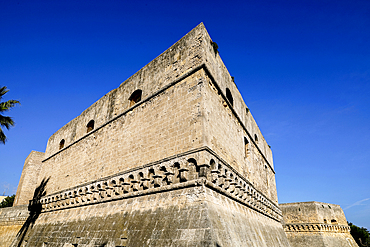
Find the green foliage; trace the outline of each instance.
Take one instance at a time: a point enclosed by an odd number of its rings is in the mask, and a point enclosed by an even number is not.
[[[369,232],[366,228],[362,227],[361,228],[349,222],[348,225],[350,226],[351,230],[351,234],[354,239],[359,246],[370,246],[370,236]]]
[[[2,127],[4,127],[9,130],[10,126],[14,126],[14,122],[12,118],[7,116],[2,115],[2,113],[7,111],[11,108],[15,106],[16,104],[20,104],[20,102],[16,100],[10,100],[3,102],[1,102],[2,97],[9,91],[6,86],[2,86],[4,87],[0,87],[0,143],[5,144],[5,143],[7,139],[2,129]]]
[[[4,199],[0,204],[0,208],[11,207],[13,206],[14,198],[15,200],[15,195],[11,195],[13,196],[8,196],[4,198]]]

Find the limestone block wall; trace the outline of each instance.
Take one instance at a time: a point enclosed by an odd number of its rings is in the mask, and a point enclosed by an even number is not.
[[[102,127],[92,131],[83,138],[43,161],[42,167],[39,178],[39,184],[42,179],[51,176],[46,188],[47,192],[51,193],[71,187],[132,168],[203,146],[202,141],[203,134],[200,109],[202,83],[198,83],[204,78],[204,72],[200,70],[173,86],[147,100],[143,100],[126,112]]]
[[[205,144],[220,155],[236,169],[256,187],[260,191],[277,204],[277,196],[275,178],[275,171],[258,149],[256,142],[251,139],[248,133],[231,110],[231,107],[222,96],[219,90],[211,78],[207,77],[207,82],[204,91],[203,103],[205,120],[204,122],[205,136]]]
[[[205,53],[205,62],[206,66],[213,78],[214,82],[219,90],[223,97],[223,98],[227,98],[227,91],[229,90],[233,102],[230,108],[235,115],[238,120],[245,128],[251,140],[255,143],[258,150],[264,157],[272,168],[273,166],[273,161],[272,152],[262,134],[249,109],[243,99],[238,89],[229,72],[223,62],[219,53],[214,51],[212,44],[213,41],[205,29],[204,30],[205,43],[203,41]],[[259,142],[255,142],[255,134],[257,137]],[[229,100],[225,103],[231,103]],[[238,82],[241,83],[249,83],[247,82]]]
[[[65,140],[65,147],[71,144],[86,134],[86,126],[89,121],[95,119],[95,126],[100,126],[109,120],[127,110],[130,106],[129,97],[134,91],[138,89],[142,90],[142,99],[152,95],[198,67],[204,64],[210,72],[211,71],[217,82],[220,86],[222,93],[226,96],[226,88],[229,88],[234,99],[234,105],[233,109],[237,115],[246,127],[251,136],[257,135],[259,139],[258,148],[272,167],[272,153],[258,128],[251,114],[246,111],[247,107],[229,74],[218,53],[216,55],[211,44],[211,39],[202,22],[201,23],[163,53],[121,84],[117,89],[111,91],[87,109],[79,116],[66,125],[49,138],[45,156],[46,158],[59,151],[59,144],[61,140]]]
[[[298,203],[288,203],[279,205],[283,213],[284,225],[284,229],[292,247],[307,247],[311,246],[328,247],[358,247],[358,246],[350,234],[350,228],[347,223],[345,216],[339,205],[317,202],[302,202]]]
[[[38,177],[41,169],[42,161],[44,158],[44,153],[42,152],[32,151],[28,156],[25,161],[20,180],[18,186],[13,206],[22,205],[27,205],[32,198],[35,190],[38,184]]]
[[[201,143],[212,146],[223,153],[225,159],[237,169],[242,172],[262,191],[277,202],[274,174],[271,151],[263,137],[230,76],[219,55],[213,48],[211,39],[203,25],[200,24],[180,40],[134,75],[122,83],[120,87],[108,93],[81,114],[58,131],[49,139],[39,181],[53,174],[48,186],[52,192],[114,173],[179,152],[198,147]],[[191,85],[182,81],[194,79],[201,68],[212,78],[214,86],[219,90],[219,95],[213,95],[216,99],[222,98],[224,107],[218,107],[211,117],[212,121],[216,119],[218,114],[230,115],[232,120],[208,131],[206,136],[200,133],[203,128],[208,129],[209,125],[200,126],[201,117],[204,113],[200,105],[202,95],[201,86],[203,82],[199,78],[195,79],[199,85]],[[131,106],[130,95],[137,90],[142,90],[141,103]],[[250,156],[247,161],[242,153],[244,136],[250,144]],[[236,126],[231,132],[221,136],[219,130],[226,130],[231,126],[229,122],[233,122]],[[95,131],[88,133],[88,123],[93,119]],[[235,137],[235,130],[240,134]],[[207,100],[204,105],[212,102]],[[187,88],[180,89],[183,85]]]
[[[24,205],[20,206],[16,206],[5,208],[0,208],[0,247],[9,247],[14,239],[15,239],[17,234],[26,220],[28,218],[29,214],[27,207],[27,205]]]
[[[168,49],[121,84],[117,89],[113,90],[100,99],[81,114],[66,125],[49,138],[46,151],[46,158],[59,151],[59,143],[63,138],[65,141],[65,147],[71,144],[86,134],[86,125],[91,119],[95,119],[95,127],[100,126],[112,118],[124,112],[131,107],[129,100],[131,94],[138,89],[142,90],[142,100],[158,92],[184,75],[190,72],[203,63],[204,51],[202,45],[203,36],[205,28],[201,23]]]
[[[348,225],[343,211],[339,205],[325,203],[319,202],[299,202],[297,203],[289,203],[279,204],[284,216],[284,220],[285,224],[296,223],[315,223],[337,225]]]
[[[33,228],[28,231],[23,240],[22,245],[26,247],[51,246],[104,246],[108,247],[141,246],[250,246],[290,247],[279,221],[261,213],[255,209],[250,205],[236,201],[233,196],[239,197],[233,192],[220,193],[204,180],[193,180],[195,184],[190,181],[172,184],[144,190],[122,192],[121,196],[125,196],[124,200],[114,200],[114,192],[109,199],[108,193],[99,192],[102,196],[93,203],[86,203],[82,197],[73,197],[69,199],[68,208],[62,210],[53,202],[49,204],[53,207],[47,208],[38,218]],[[104,188],[105,192],[110,189]]]

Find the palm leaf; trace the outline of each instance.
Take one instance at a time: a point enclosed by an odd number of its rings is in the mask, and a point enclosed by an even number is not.
[[[0,143],[6,144],[5,143],[7,138],[6,137],[1,128],[0,126]]]
[[[4,112],[9,110],[9,109],[13,107],[17,104],[20,104],[20,102],[16,100],[9,100],[5,102],[1,102],[0,105],[0,112]]]
[[[0,87],[0,101],[3,95],[4,95],[9,91],[6,86],[2,86],[4,87]]]

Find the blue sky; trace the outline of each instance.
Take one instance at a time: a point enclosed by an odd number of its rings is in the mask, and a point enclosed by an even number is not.
[[[338,204],[344,209],[347,219],[355,224],[370,229],[370,154],[369,150],[370,144],[370,5],[369,1],[208,1],[49,1],[10,1],[0,0],[0,85],[6,85],[10,90],[5,99],[18,99],[22,103],[7,114],[14,118],[16,126],[6,133],[9,142],[0,146],[0,193],[11,194],[16,192],[24,161],[31,150],[44,151],[49,137],[56,131],[109,91],[113,89],[165,50],[198,24],[203,21],[214,42],[218,44],[220,54],[236,83],[267,141],[273,149],[279,202],[316,201]]]

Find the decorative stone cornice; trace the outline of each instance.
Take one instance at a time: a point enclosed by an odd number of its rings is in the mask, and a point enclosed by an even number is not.
[[[207,147],[204,148],[195,150],[153,163],[133,169],[108,177],[104,178],[85,184],[44,196],[40,201],[42,205],[42,212],[46,212],[106,202],[156,193],[196,186],[206,186],[240,203],[277,221],[282,220],[282,215],[279,207],[260,192],[245,178]]]
[[[351,228],[347,225],[334,225],[318,223],[297,223],[295,224],[285,224],[284,227],[284,231],[287,232],[324,232],[343,233],[349,233]]]

